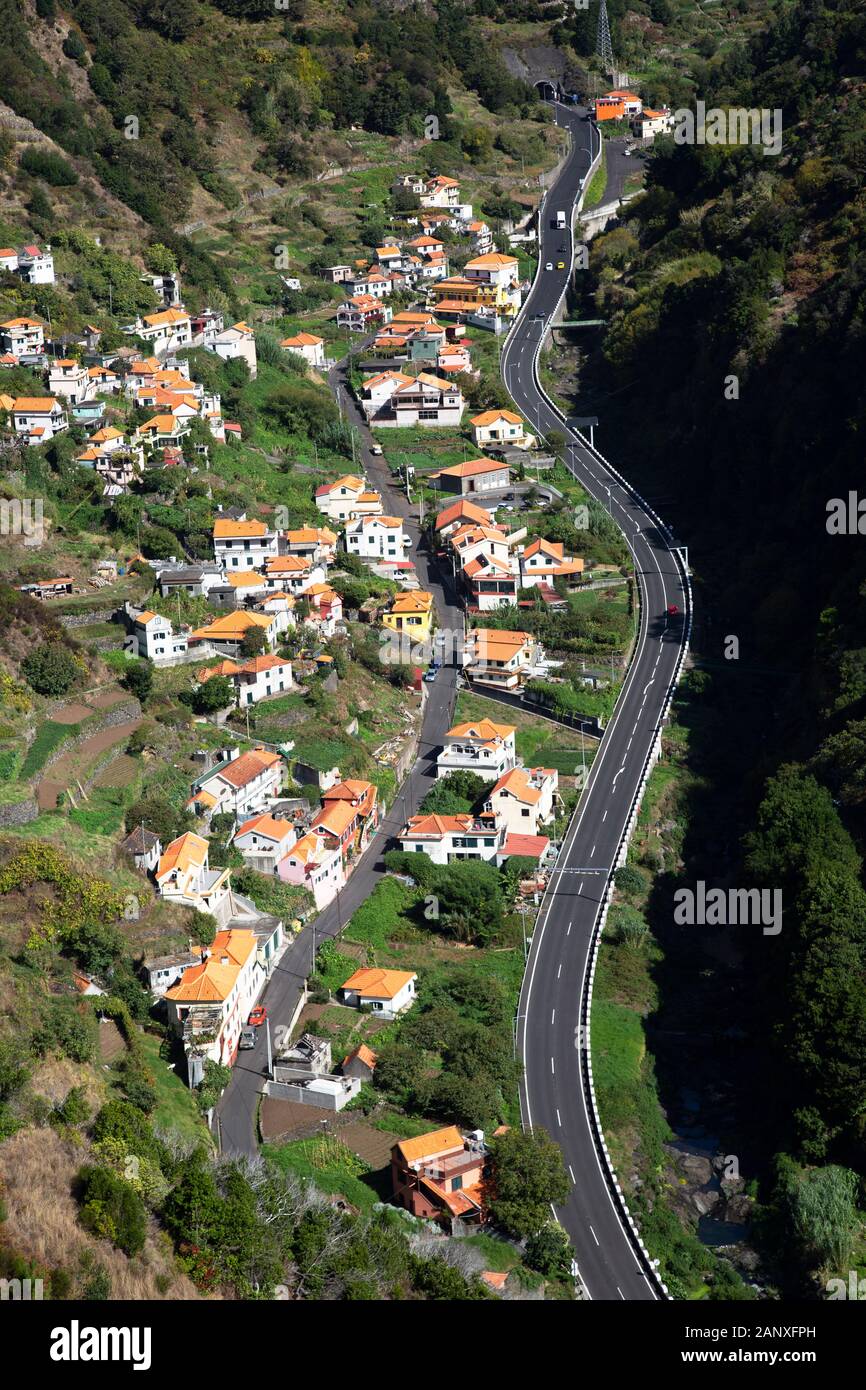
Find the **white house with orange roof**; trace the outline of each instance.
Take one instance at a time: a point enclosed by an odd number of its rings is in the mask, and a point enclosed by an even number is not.
[[[529,632],[479,628],[467,631],[464,647],[464,668],[469,679],[480,684],[487,684],[506,689],[515,689],[524,684],[531,671],[541,660],[541,649],[535,638]]]
[[[280,341],[280,345],[283,349],[301,356],[311,367],[323,367],[325,363],[324,339],[305,331],[301,331]]]
[[[426,854],[436,865],[445,866],[455,860],[478,859],[485,861],[495,860],[504,843],[505,827],[491,814],[477,816],[469,813],[454,815],[422,814],[411,817],[397,837],[404,852]]]
[[[411,384],[414,379],[410,374],[397,370],[387,370],[366,378],[360,386],[360,404],[368,421],[380,424],[379,415],[391,415],[391,403],[394,393],[399,387]]]
[[[516,413],[508,409],[496,408],[481,412],[470,420],[475,444],[481,448],[491,444],[508,444],[521,448],[528,440],[523,419]]]
[[[435,175],[424,181],[423,191],[419,195],[419,200],[422,208],[456,208],[460,202],[460,186],[458,180],[444,175]]]
[[[312,562],[326,564],[335,558],[338,538],[336,532],[326,527],[316,527],[305,525],[298,528],[285,531],[282,538],[288,555],[308,559]]]
[[[518,600],[519,574],[517,564],[509,560],[501,560],[489,553],[480,553],[463,566],[461,580],[467,595],[467,601],[470,612],[485,612],[516,605]]]
[[[190,635],[190,644],[206,643],[221,655],[232,657],[238,656],[246,633],[253,627],[261,628],[268,648],[273,648],[280,633],[290,626],[288,618],[283,619],[279,612],[267,613],[256,613],[238,609],[218,616],[199,628],[193,630]]]
[[[44,347],[44,326],[42,322],[28,317],[16,317],[0,324],[0,349],[17,357],[28,354],[41,353]]]
[[[257,356],[253,330],[242,320],[230,327],[218,333],[205,333],[204,346],[225,361],[241,358],[247,363],[251,380],[257,376]]]
[[[294,596],[299,596],[309,585],[324,582],[326,572],[324,566],[312,562],[308,557],[290,554],[273,557],[267,561],[264,574],[266,592],[284,591]]]
[[[68,428],[68,419],[66,413],[58,400],[52,397],[16,397],[10,412],[14,431],[18,434],[27,437],[28,445],[35,446],[46,443],[59,433]]]
[[[213,535],[214,555],[216,560],[223,565],[227,572],[233,569],[261,569],[268,559],[276,557],[279,553],[278,534],[263,521],[218,516],[214,522]]]
[[[468,523],[488,526],[492,524],[492,517],[490,512],[473,501],[462,498],[442,510],[436,517],[435,528],[441,541],[444,541],[458,529]]]
[[[584,572],[584,560],[579,557],[571,557],[564,554],[564,543],[538,538],[524,548],[520,561],[523,588],[532,588],[539,584],[551,584],[557,579],[562,579],[568,584],[575,584]]]
[[[233,911],[230,876],[232,872],[227,868],[210,869],[208,861],[208,841],[193,832],[186,832],[166,846],[153,873],[161,897],[177,905],[188,907],[211,914],[221,923],[229,919]]]
[[[365,478],[354,475],[344,475],[331,483],[322,485],[316,489],[315,498],[317,509],[332,520],[343,522],[355,516],[374,515],[382,515],[384,511],[380,494],[371,489]]]
[[[374,326],[391,322],[392,310],[377,297],[367,294],[357,294],[352,296],[338,306],[337,315],[337,327],[353,332],[369,332]]]
[[[239,706],[251,705],[269,697],[276,696],[293,689],[292,665],[290,660],[275,653],[259,655],[240,662],[225,659],[215,664],[200,668],[195,675],[200,685],[217,676],[228,678],[234,687],[236,701]]]
[[[97,392],[88,374],[86,367],[77,359],[55,359],[49,364],[48,381],[48,389],[53,396],[65,398],[74,404],[93,398]]]
[[[146,342],[156,355],[162,356],[170,352],[174,352],[191,345],[192,333],[190,315],[181,308],[167,308],[158,312],[142,316],[124,330],[139,337]]]
[[[376,967],[362,967],[353,973],[337,991],[346,1005],[360,1009],[369,1008],[372,1013],[384,1018],[395,1018],[409,1009],[415,1003],[417,974],[413,972],[401,971]]]
[[[484,809],[505,823],[508,833],[538,835],[539,826],[551,820],[554,814],[558,787],[558,774],[555,769],[514,767],[502,775],[491,789],[485,801]]]
[[[231,1066],[236,1058],[241,1033],[266,978],[265,971],[258,957],[255,931],[244,928],[230,928],[217,933],[210,947],[200,947],[201,964],[185,969],[181,979],[165,993],[169,1023],[182,1035],[188,1058],[189,1084],[194,1087],[201,1078],[206,1058],[224,1066]]]
[[[496,251],[491,251],[470,260],[464,265],[462,274],[469,282],[489,287],[497,292],[493,302],[497,308],[512,316],[519,310],[521,302],[521,293],[519,285],[519,263],[516,257]]]
[[[470,771],[488,780],[495,780],[518,764],[515,746],[515,726],[497,723],[486,718],[480,720],[461,722],[448,730],[437,760],[437,778],[441,779],[457,771]]]
[[[170,665],[186,658],[189,646],[189,629],[175,633],[172,623],[166,617],[146,609],[140,611],[128,610],[131,623],[131,634],[139,657],[148,659],[158,666]]]
[[[411,538],[403,529],[404,524],[402,518],[382,515],[376,516],[358,517],[346,523],[344,535],[346,552],[367,560],[405,560],[411,545]]]
[[[390,397],[389,409],[384,409],[377,413],[375,420],[376,425],[405,428],[417,425],[424,427],[441,427],[457,425],[461,422],[465,406],[465,401],[460,389],[455,383],[428,372],[420,372],[416,377],[404,382],[396,383]]]
[[[322,637],[331,637],[335,635],[338,624],[342,622],[343,610],[341,596],[328,583],[316,583],[310,585],[301,591],[300,598],[310,603],[310,613],[301,621],[315,626]]]
[[[235,831],[232,842],[244,856],[250,866],[261,872],[275,875],[280,862],[296,839],[295,829],[289,821],[275,818],[267,812],[244,821]]]
[[[283,784],[284,764],[281,755],[260,747],[240,754],[235,752],[197,779],[187,806],[209,820],[214,813],[232,813],[241,823],[265,808],[278,796]]]

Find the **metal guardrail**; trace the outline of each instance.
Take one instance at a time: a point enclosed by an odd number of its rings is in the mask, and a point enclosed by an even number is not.
[[[593,1083],[590,1029],[593,984],[602,935],[613,894],[615,871],[624,861],[650,774],[659,756],[661,735],[689,648],[692,625],[693,599],[688,568],[679,549],[673,545],[673,533],[641,495],[579,431],[569,428],[566,417],[544,389],[538,374],[538,360],[545,335],[538,339],[532,361],[533,380],[539,393],[570,434],[618,480],[623,488],[657,524],[682,573],[686,595],[684,635],[677,660],[613,863],[608,874],[606,891],[595,920],[590,963],[585,977],[581,1002],[581,1024],[584,1029],[586,1065],[584,1079],[597,1152],[603,1161],[608,1184],[636,1253],[664,1299],[669,1300],[671,1296],[641,1238],[639,1228],[630,1211],[615,1171],[604,1136]],[[601,155],[602,144],[572,205],[572,225],[585,189]],[[552,324],[567,293],[567,282],[548,322]],[[645,601],[639,582],[636,588],[641,611]],[[521,321],[520,314],[509,332]],[[541,264],[540,255],[536,278]],[[572,464],[565,464],[573,472]]]

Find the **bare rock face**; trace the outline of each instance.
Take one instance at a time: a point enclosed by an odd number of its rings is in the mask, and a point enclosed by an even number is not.
[[[743,1193],[730,1196],[725,1203],[722,1219],[727,1223],[745,1224],[750,1220],[753,1204],[752,1199]]]
[[[713,1177],[713,1168],[710,1159],[696,1154],[687,1153],[678,1155],[678,1163],[690,1185],[701,1186],[709,1183]]]
[[[712,1190],[706,1192],[700,1191],[692,1194],[691,1201],[693,1206],[700,1216],[706,1216],[713,1213],[721,1200],[721,1195],[718,1191]]]

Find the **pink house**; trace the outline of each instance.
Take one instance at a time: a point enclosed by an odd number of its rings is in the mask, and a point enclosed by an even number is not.
[[[326,838],[312,828],[288,850],[278,864],[277,873],[282,881],[308,889],[313,895],[316,907],[320,911],[330,903],[346,881],[343,867],[342,856],[339,848],[326,845]]]

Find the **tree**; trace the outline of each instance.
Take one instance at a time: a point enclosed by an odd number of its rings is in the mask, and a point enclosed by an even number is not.
[[[546,1225],[529,1237],[525,1248],[524,1261],[529,1267],[550,1278],[565,1280],[571,1278],[571,1267],[574,1256],[573,1249],[565,1232],[558,1224],[549,1220]]]
[[[130,1258],[140,1253],[144,1246],[147,1226],[146,1210],[143,1202],[131,1185],[106,1168],[86,1166],[79,1171],[81,1209],[80,1214],[81,1224],[94,1235],[108,1239]]]
[[[550,1205],[564,1202],[569,1194],[570,1186],[560,1149],[542,1128],[528,1131],[510,1129],[490,1141],[490,1169],[488,1205],[492,1218],[507,1233],[520,1239],[534,1235],[542,1229],[549,1219]]]
[[[418,1048],[397,1042],[383,1045],[377,1052],[377,1061],[374,1077],[376,1087],[392,1096],[398,1102],[403,1103],[410,1099],[423,1075],[424,1069],[424,1059]]]
[[[39,645],[22,661],[22,673],[32,688],[41,694],[52,696],[63,695],[69,690],[82,668],[81,663],[67,647],[57,640]]]
[[[440,925],[447,926],[450,920],[456,924],[462,921],[472,924],[472,939],[486,940],[501,928],[503,911],[502,879],[492,863],[468,860],[454,862],[438,872],[431,884],[432,893],[438,898]]]
[[[142,702],[150,695],[153,684],[153,670],[152,663],[147,660],[140,660],[128,666],[124,674],[124,680],[130,692]]]
[[[424,813],[449,815],[469,812],[476,808],[489,789],[489,783],[468,770],[458,770],[436,781],[423,800],[421,808]]]
[[[233,683],[226,676],[213,676],[195,690],[193,697],[193,710],[200,715],[204,715],[224,709],[235,702],[235,693]],[[260,632],[260,629],[253,629],[254,632]]]
[[[167,798],[154,791],[149,791],[130,806],[126,812],[125,821],[126,830],[130,831],[140,825],[158,836],[164,846],[188,828],[193,820],[188,814],[178,811]]]
[[[243,637],[241,645],[241,651],[243,656],[248,659],[267,651],[267,639],[262,628],[257,626],[248,628]]]

